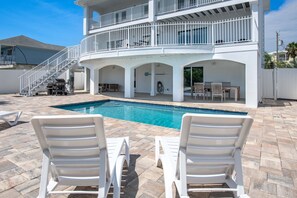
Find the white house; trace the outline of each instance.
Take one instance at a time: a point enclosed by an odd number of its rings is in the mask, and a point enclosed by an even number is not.
[[[127,98],[133,98],[135,92],[149,93],[152,97],[156,94],[157,82],[161,81],[164,86],[164,94],[172,94],[174,101],[182,101],[193,83],[198,81],[209,82],[231,82],[231,85],[240,87],[240,96],[245,99],[247,107],[257,107],[262,95],[260,87],[261,79],[262,58],[264,42],[264,11],[269,9],[270,0],[258,0],[111,0],[107,1],[99,0],[77,0],[76,4],[82,6],[84,10],[84,38],[81,43],[80,63],[87,68],[86,74],[90,73],[87,77],[90,81],[89,88],[91,94],[98,94],[98,83],[107,83],[118,84]]]
[[[162,82],[164,89],[164,94],[172,95],[172,101],[182,101],[195,82],[229,82],[240,89],[240,97],[245,100],[246,106],[251,107],[257,107],[262,97],[261,73],[263,62],[264,34],[264,12],[269,9],[270,0],[107,0],[76,0],[76,4],[84,8],[83,29],[85,38],[81,42],[79,46],[70,47],[20,77],[20,94],[31,95],[40,87],[45,85],[48,80],[60,74],[78,63],[85,67],[86,80],[85,87],[92,94],[97,94],[99,90],[99,84],[109,84],[118,85],[119,91],[123,91],[126,98],[133,98],[135,93],[145,93],[155,96],[158,83]]]

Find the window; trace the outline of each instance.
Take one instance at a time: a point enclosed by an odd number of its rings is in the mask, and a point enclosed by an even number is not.
[[[114,49],[115,47],[115,41],[110,41],[112,42],[107,42],[107,49]]]
[[[193,29],[191,30],[187,30],[185,36],[185,31],[179,31],[178,34],[178,44],[207,44],[208,38],[207,31],[207,27],[202,27],[200,28]]]
[[[178,9],[181,9],[185,7],[185,0],[178,0]]]
[[[127,11],[123,11],[121,15],[122,15],[122,21],[126,20],[127,19],[126,12]]]
[[[145,5],[144,8],[144,15],[148,15],[148,5]]]
[[[119,23],[119,13],[116,13],[115,18],[115,22],[118,23]]]
[[[195,44],[206,44],[208,39],[207,38],[207,27],[203,27],[195,29],[192,30],[193,34],[192,36],[193,38],[192,43]]]
[[[196,0],[190,0],[190,6],[195,6],[196,4]]]
[[[179,31],[178,34],[178,44],[189,44],[191,41],[190,42],[191,37],[190,39],[190,34],[191,30],[187,30],[186,33],[186,34],[185,36],[185,31]],[[185,42],[186,40],[186,43]]]

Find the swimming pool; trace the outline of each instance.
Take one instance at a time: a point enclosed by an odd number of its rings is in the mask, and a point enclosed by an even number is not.
[[[116,100],[102,100],[104,101],[99,101],[83,103],[66,105],[55,106],[56,108],[60,108],[66,110],[89,114],[100,114],[104,116],[118,119],[131,121],[160,126],[178,129],[180,129],[182,116],[186,113],[215,114],[241,115],[245,115],[248,113],[216,110],[205,109],[197,108],[191,108],[178,106],[162,105],[152,104],[133,102],[120,101]]]

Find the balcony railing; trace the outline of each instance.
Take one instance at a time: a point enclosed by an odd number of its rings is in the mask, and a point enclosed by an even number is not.
[[[181,10],[193,8],[203,6],[220,2],[225,1],[229,1],[227,0],[159,0],[157,8],[158,8],[157,12],[159,15],[162,14],[179,11]]]
[[[212,22],[195,22],[177,23],[151,24],[138,26],[134,26],[98,33],[84,38],[81,42],[81,55],[106,51],[121,50],[132,48],[157,47],[160,46],[190,46],[213,45],[220,45],[234,43],[248,42],[252,40],[251,35],[251,16]]]
[[[131,7],[113,12],[99,16],[99,22],[93,21],[91,23],[91,29],[99,28],[117,24],[122,23],[128,22],[140,19],[147,18],[148,16],[148,3],[144,4],[143,4]]]
[[[0,55],[0,65],[9,65],[17,63],[15,61],[15,56],[13,55]]]

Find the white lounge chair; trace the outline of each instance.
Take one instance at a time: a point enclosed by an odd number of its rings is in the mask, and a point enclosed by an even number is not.
[[[129,165],[129,138],[105,138],[103,119],[101,115],[63,115],[58,116],[39,116],[33,117],[31,121],[43,152],[43,156],[41,177],[39,193],[39,197],[46,197],[51,194],[69,193],[82,194],[97,194],[101,198],[106,197],[111,185],[113,185],[113,197],[120,197],[120,186],[123,166],[125,162]],[[53,191],[58,184],[72,186],[99,186],[97,191]],[[52,176],[49,182],[49,171]]]
[[[175,184],[178,194],[182,197],[188,197],[188,192],[220,192],[233,191],[235,196],[239,197],[244,195],[243,177],[242,173],[241,154],[241,150],[245,142],[253,121],[251,117],[247,115],[218,115],[196,114],[186,114],[183,116],[180,137],[156,137],[156,162],[158,166],[162,163],[164,173],[164,177],[166,198],[172,198],[172,184]],[[205,187],[208,185],[214,185],[217,184],[227,184],[229,188],[223,188],[223,185],[218,188]],[[162,148],[163,154],[161,154],[160,148]],[[232,178],[236,174],[235,179]]]
[[[12,126],[16,125],[22,113],[21,111],[17,112],[1,111],[0,112],[0,120],[4,120],[6,122],[11,126]],[[13,121],[9,121],[9,119],[11,116],[15,116],[15,120]]]

